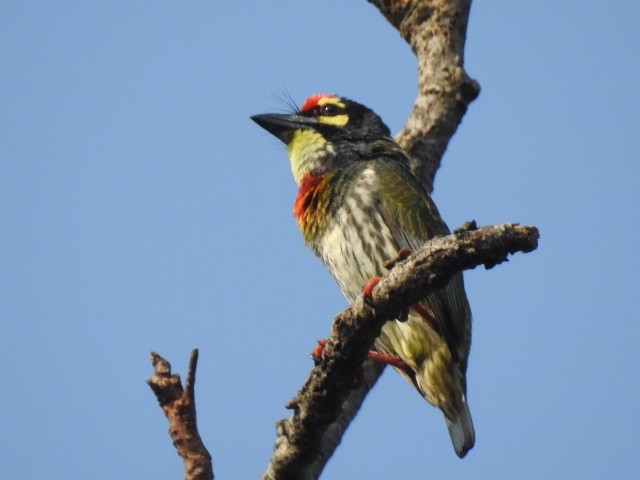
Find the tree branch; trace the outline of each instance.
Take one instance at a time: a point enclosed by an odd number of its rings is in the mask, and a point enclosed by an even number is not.
[[[411,114],[402,130],[395,138],[409,155],[412,162],[411,167],[430,194],[433,190],[434,178],[449,141],[455,132],[468,106],[479,95],[480,85],[468,76],[463,68],[464,50],[471,0],[367,0],[374,4],[410,45],[418,60],[418,94]]]
[[[384,279],[373,289],[372,296],[367,302],[360,298],[335,317],[330,337],[318,365],[313,369],[299,393],[287,406],[294,410],[289,419],[278,421],[275,450],[262,480],[293,479],[317,479],[328,457],[325,436],[330,435],[351,391],[353,382],[374,341],[385,322],[397,318],[411,305],[423,298],[426,292],[443,287],[455,273],[481,265],[490,268],[506,260],[508,255],[518,251],[527,252],[536,249],[539,236],[537,228],[508,224],[476,228],[475,222],[471,222],[451,235],[432,239],[405,260],[398,263]]]
[[[214,476],[212,466],[211,456],[204,445],[197,429],[195,399],[195,377],[198,354],[198,350],[194,349],[191,353],[187,378],[183,390],[178,373],[171,375],[171,367],[169,362],[155,352],[151,352],[151,358],[154,369],[154,374],[147,382],[156,396],[158,401],[170,424],[169,431],[173,443],[183,460],[185,475],[185,480],[213,480]]]

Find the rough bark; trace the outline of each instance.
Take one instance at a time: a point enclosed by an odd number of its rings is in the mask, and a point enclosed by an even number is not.
[[[197,428],[195,398],[195,377],[198,354],[198,350],[193,350],[191,354],[188,373],[184,388],[183,388],[178,374],[171,374],[171,367],[169,362],[155,352],[151,352],[151,358],[154,369],[154,374],[147,382],[153,391],[170,424],[169,432],[178,453],[182,458],[185,474],[185,480],[214,480],[211,457],[202,441]]]
[[[479,95],[480,85],[468,76],[463,67],[465,40],[471,0],[367,0],[377,7],[411,47],[418,60],[418,94],[411,113],[404,127],[396,137],[397,141],[410,156],[414,172],[421,180],[429,193],[433,191],[434,178],[449,141],[456,130],[469,104]]]
[[[394,266],[389,275],[374,288],[370,299],[359,298],[335,318],[330,336],[318,365],[313,369],[299,393],[287,406],[294,411],[289,418],[278,422],[275,450],[262,480],[293,479],[305,480],[318,478],[331,451],[325,436],[335,437],[336,422],[344,408],[344,402],[350,395],[361,366],[385,322],[399,317],[411,305],[424,298],[425,292],[443,287],[456,272],[482,265],[489,268],[506,260],[508,255],[518,251],[527,252],[537,248],[538,230],[534,227],[505,224],[477,229],[474,221],[448,236],[435,238]]]

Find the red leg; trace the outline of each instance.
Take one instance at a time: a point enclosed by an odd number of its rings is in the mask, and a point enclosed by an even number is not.
[[[399,368],[406,368],[406,364],[398,356],[386,354],[375,351],[368,351],[368,358],[379,363],[387,364]],[[312,350],[311,355],[312,359],[317,363],[322,357],[324,349],[328,341],[327,339],[319,339],[316,347]]]
[[[361,290],[366,300],[371,298],[373,290],[378,283],[382,280],[383,277],[377,276],[371,278],[362,286]],[[411,254],[411,250],[407,248],[402,248],[398,253],[397,257],[388,261],[384,264],[385,268],[390,269],[397,263],[404,260]]]
[[[373,277],[371,278],[363,285],[361,290],[365,298],[365,300],[370,299],[372,296],[372,292],[375,287],[382,279],[382,277],[377,276],[379,277]]]
[[[312,350],[311,355],[311,356],[315,363],[317,363],[321,358],[323,354],[324,347],[325,347],[328,341],[327,339],[319,339],[317,342],[317,346]]]
[[[368,358],[374,361],[392,366],[401,369],[407,368],[406,363],[398,356],[386,354],[375,351],[368,351]]]

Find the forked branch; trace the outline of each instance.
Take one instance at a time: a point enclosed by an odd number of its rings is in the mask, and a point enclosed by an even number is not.
[[[185,480],[210,480],[214,479],[211,457],[202,441],[197,428],[195,400],[195,378],[198,354],[198,350],[194,349],[191,353],[187,378],[183,389],[179,374],[172,374],[169,362],[155,352],[151,352],[151,358],[154,369],[154,374],[147,382],[153,391],[170,424],[169,431],[173,443],[183,460],[185,475]]]

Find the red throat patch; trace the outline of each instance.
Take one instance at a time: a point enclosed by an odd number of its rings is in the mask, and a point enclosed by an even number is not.
[[[315,93],[317,94],[312,95],[305,100],[301,107],[300,112],[308,112],[314,109],[320,100],[324,98],[335,98],[336,96],[332,94]]]
[[[310,173],[306,173],[301,179],[297,197],[294,204],[293,213],[301,228],[305,230],[309,227],[311,223],[318,220],[317,215],[318,204],[324,184],[327,179],[326,176],[316,176]]]

